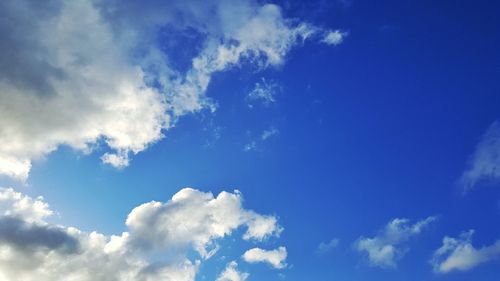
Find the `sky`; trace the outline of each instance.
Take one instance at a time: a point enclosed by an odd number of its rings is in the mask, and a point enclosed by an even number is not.
[[[491,1],[388,1],[335,0],[287,1],[225,0],[218,1],[8,0],[0,2],[0,280],[144,281],[359,280],[454,280],[497,281],[500,274],[500,85],[500,5]]]

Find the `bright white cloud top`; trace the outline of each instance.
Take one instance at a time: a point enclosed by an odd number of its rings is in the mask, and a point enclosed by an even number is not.
[[[286,267],[287,251],[285,247],[281,246],[276,249],[272,250],[267,250],[259,248],[253,248],[249,250],[244,253],[243,258],[246,262],[251,263],[259,263],[261,262],[266,263],[277,269],[282,269]]]
[[[500,240],[489,246],[484,246],[480,248],[475,248],[471,242],[474,231],[470,229],[469,231],[462,233],[459,238],[444,237],[442,246],[434,252],[431,263],[435,272],[446,273],[453,271],[467,271],[481,264],[500,258]]]
[[[283,18],[280,7],[272,4],[262,5],[252,0],[226,1],[168,1],[161,3],[154,1],[129,2],[125,5],[119,1],[109,0],[43,1],[7,0],[0,3],[0,16],[5,20],[0,22],[0,29],[4,35],[0,57],[0,129],[0,174],[26,181],[34,159],[42,158],[62,145],[88,153],[101,146],[108,150],[101,157],[103,162],[119,168],[128,166],[130,155],[137,154],[164,137],[163,132],[172,127],[180,116],[205,109],[215,110],[215,105],[205,94],[213,73],[223,71],[244,62],[254,64],[260,69],[283,64],[286,55],[291,48],[309,38],[320,35],[321,29],[308,24]],[[190,30],[202,35],[201,51],[193,57],[191,67],[186,73],[169,65],[169,56],[174,55],[163,50],[156,36],[159,27],[168,27],[171,32]]]
[[[408,251],[408,247],[406,244],[411,238],[419,234],[431,223],[436,220],[436,217],[429,217],[410,225],[410,221],[407,219],[396,218],[389,222],[385,227],[377,236],[370,238],[360,237],[354,246],[358,252],[367,254],[369,265],[384,268],[395,268],[397,265],[397,261],[401,259],[406,253]]]
[[[45,219],[53,214],[42,198],[33,199],[11,189],[0,189],[0,280],[60,280],[62,275],[68,280],[118,281],[131,280],[168,280],[183,281],[194,280],[199,266],[213,255],[219,247],[217,241],[228,236],[239,227],[247,227],[245,237],[258,240],[273,235],[280,227],[268,216],[263,216],[242,207],[242,199],[239,193],[221,192],[217,197],[188,187],[179,191],[166,203],[152,202],[141,205],[132,210],[126,221],[128,231],[116,236],[106,236],[97,232],[86,233],[72,227],[65,227],[48,223]],[[229,264],[218,280],[245,280],[249,274],[237,272],[234,262]],[[187,255],[189,250],[195,250],[200,256],[194,260],[188,259]],[[268,257],[271,261],[280,267],[283,257],[278,261]],[[283,255],[281,249],[276,254]]]

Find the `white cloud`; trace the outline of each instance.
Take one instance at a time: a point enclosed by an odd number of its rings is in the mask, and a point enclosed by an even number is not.
[[[255,103],[258,102],[262,103],[265,106],[267,106],[275,102],[276,102],[276,95],[281,89],[280,85],[274,81],[267,81],[263,77],[261,82],[256,82],[254,88],[246,95],[245,99],[249,107],[253,108]]]
[[[273,267],[277,269],[282,269],[286,267],[286,263],[287,251],[285,247],[280,247],[273,250],[266,250],[259,248],[253,248],[248,250],[244,253],[243,258],[246,262],[251,263],[255,263],[262,262],[267,263]]]
[[[253,239],[260,240],[266,237],[279,234],[281,228],[277,223],[277,219],[267,216],[262,216],[250,211],[243,210],[241,206],[241,196],[239,192],[231,193],[221,192],[215,199],[211,193],[205,193],[186,187],[174,195],[171,201],[164,203],[154,201],[140,205],[132,210],[126,221],[126,226],[136,234],[126,238],[137,247],[145,249],[159,249],[168,248],[172,245],[192,246],[203,257],[209,257],[218,246],[213,244],[216,239],[229,235],[232,231],[242,225],[248,226],[244,239]]]
[[[469,231],[462,233],[459,238],[445,237],[443,239],[443,245],[435,251],[431,260],[431,263],[435,272],[446,273],[456,270],[461,271],[467,271],[479,265],[500,257],[500,240],[496,241],[493,245],[476,248],[471,243],[471,239],[474,232],[473,230],[469,230]]]
[[[397,218],[390,221],[378,235],[372,238],[360,237],[354,246],[357,251],[366,253],[371,266],[375,266],[383,268],[395,268],[397,261],[404,256],[408,249],[405,244],[409,239],[421,233],[421,231],[437,218],[434,217],[429,217],[420,221],[419,221],[412,225],[408,219],[401,219]]]
[[[45,218],[54,214],[47,203],[43,201],[43,197],[39,197],[35,199],[33,199],[18,192],[11,188],[1,189],[0,196],[0,216],[8,216],[21,217],[25,220],[31,222],[40,222]]]
[[[227,265],[227,266],[224,271],[220,274],[216,280],[217,281],[244,281],[248,278],[249,274],[244,272],[239,272],[237,269],[237,264],[234,260]]]
[[[321,242],[318,246],[316,250],[316,253],[319,254],[324,254],[329,252],[336,248],[339,245],[340,241],[338,238],[333,238],[333,239],[326,243],[325,242]]]
[[[492,124],[485,133],[476,147],[474,154],[472,155],[469,167],[463,174],[460,179],[460,182],[463,186],[465,191],[466,191],[472,188],[479,182],[483,180],[494,180],[500,178],[500,123],[497,121]]]
[[[58,280],[63,276],[68,280],[90,281],[163,280],[181,281],[186,280],[194,280],[201,263],[212,256],[218,249],[217,241],[228,236],[236,229],[242,226],[247,227],[246,237],[257,239],[275,233],[278,226],[262,228],[258,222],[270,218],[242,208],[241,196],[238,192],[232,193],[222,192],[217,196],[188,188],[178,192],[166,203],[152,202],[141,205],[132,210],[126,221],[127,231],[119,235],[106,236],[97,232],[87,233],[71,227],[64,227],[48,223],[44,219],[53,214],[42,198],[33,199],[11,189],[0,189],[0,276],[0,280],[22,280],[31,281]],[[236,272],[236,264],[231,263],[222,275],[219,280],[245,280],[247,274]],[[190,250],[194,250],[200,255],[194,260],[187,259]]]
[[[26,1],[2,1],[1,9],[9,19],[0,24],[1,33],[4,37],[0,56],[10,67],[2,66],[0,86],[0,143],[0,173],[25,180],[28,175],[32,160],[42,157],[54,150],[61,144],[89,153],[92,144],[102,140],[112,150],[125,155],[139,152],[162,137],[161,130],[170,126],[172,118],[166,113],[167,105],[160,93],[144,83],[144,70],[127,62],[125,50],[115,42],[115,33],[91,1],[79,0],[74,1],[46,1],[36,4]],[[13,48],[16,53],[12,54],[5,48]],[[82,19],[75,23],[74,18]]]
[[[273,216],[253,216],[253,218],[247,222],[248,228],[247,232],[244,234],[243,238],[247,240],[251,239],[261,241],[266,239],[271,236],[275,236],[279,237],[279,236],[284,229],[277,224],[277,218]]]
[[[108,164],[109,164],[117,168],[121,168],[125,167],[129,165],[129,158],[127,154],[127,153],[116,154],[112,153],[105,153],[101,158],[102,162]]]
[[[330,31],[325,34],[322,40],[323,43],[330,45],[338,45],[342,43],[344,39],[348,34],[347,32],[343,32],[339,30],[334,30],[336,31]]]
[[[128,166],[131,155],[139,153],[161,139],[165,131],[174,126],[180,116],[205,109],[215,110],[216,106],[205,94],[213,73],[223,71],[244,63],[255,64],[259,69],[282,65],[289,50],[294,46],[318,33],[319,29],[308,24],[284,18],[279,7],[272,4],[261,5],[253,0],[225,1],[141,1],[141,3],[106,0],[45,1],[9,0],[0,3],[0,35],[0,144],[0,174],[24,180],[28,177],[33,161],[44,157],[62,145],[88,153],[100,146],[107,147],[101,159],[106,163],[118,167]],[[170,33],[190,30],[202,34],[201,51],[192,58],[192,65],[187,72],[177,70],[170,62],[177,52],[162,47],[157,35],[159,27],[169,28]]]

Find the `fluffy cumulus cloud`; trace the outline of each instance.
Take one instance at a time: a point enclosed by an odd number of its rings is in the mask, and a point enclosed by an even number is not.
[[[309,24],[285,18],[279,6],[271,4],[261,4],[253,0],[223,1],[152,1],[79,0],[71,1],[53,0],[43,1],[21,0],[8,0],[0,2],[0,82],[0,174],[23,180],[27,178],[33,161],[42,158],[62,145],[87,153],[97,150],[102,150],[102,161],[116,167],[126,167],[131,157],[163,138],[163,133],[174,125],[179,116],[205,109],[215,110],[215,104],[205,94],[213,74],[246,63],[254,64],[259,69],[283,64],[287,52],[294,46],[309,38],[318,37],[324,31]],[[162,46],[168,39],[160,40],[158,34],[175,35],[188,31],[198,34],[200,39],[197,50],[189,59],[190,64],[187,70],[181,70],[172,63],[176,55],[175,49]]]
[[[153,201],[139,206],[133,209],[126,220],[126,225],[134,235],[123,235],[117,240],[124,240],[138,248],[146,250],[157,249],[168,249],[173,246],[178,247],[184,247],[189,246],[193,248],[204,258],[210,257],[219,247],[213,241],[228,235],[235,229],[242,225],[247,226],[247,230],[243,237],[247,239],[261,240],[272,235],[278,235],[282,229],[275,218],[270,216],[263,216],[251,211],[243,210],[241,204],[241,196],[239,192],[232,193],[222,192],[215,199],[211,193],[204,193],[194,189],[185,188],[174,195],[170,202],[164,203]]]
[[[287,251],[285,247],[281,246],[276,249],[272,250],[267,250],[259,248],[253,248],[248,250],[244,253],[243,258],[246,262],[251,263],[257,263],[261,262],[266,263],[277,269],[282,269],[286,267],[286,263]]]
[[[103,158],[111,163],[124,163],[129,153],[136,153],[145,149],[147,145],[161,138],[161,129],[169,127],[170,117],[166,114],[167,106],[159,92],[144,84],[144,71],[128,62],[126,51],[116,43],[117,39],[110,25],[106,23],[91,1],[72,1],[2,1],[0,9],[4,20],[0,23],[1,48],[0,111],[0,140],[3,145],[0,149],[0,173],[23,179],[27,177],[33,159],[41,157],[63,144],[87,152],[93,149],[91,145],[102,139],[114,151]]]
[[[474,153],[471,158],[469,168],[462,174],[460,181],[466,191],[474,187],[479,181],[486,180],[498,180],[500,177],[500,123],[497,121],[492,124],[485,133],[476,148]]]
[[[25,196],[11,188],[1,189],[0,196],[0,215],[4,216],[21,217],[25,220],[31,222],[36,221],[40,221],[44,218],[53,215],[54,213],[46,202],[44,202],[43,197],[39,197],[35,199]]]
[[[385,227],[377,236],[370,238],[360,237],[354,245],[356,250],[367,255],[368,259],[370,265],[385,268],[395,268],[397,265],[397,261],[405,255],[408,249],[406,242],[423,231],[430,223],[436,220],[435,216],[426,218],[411,225],[409,220],[396,218],[389,222]]]
[[[152,202],[141,205],[132,210],[126,221],[127,231],[119,235],[106,236],[97,232],[87,233],[72,227],[64,227],[46,222],[46,218],[54,214],[42,198],[33,199],[11,189],[0,189],[0,280],[61,280],[62,275],[67,280],[92,281],[133,280],[169,280],[173,281],[194,280],[201,263],[212,256],[218,249],[217,241],[229,235],[238,228],[242,227],[246,228],[245,238],[259,240],[274,234],[281,228],[276,224],[269,226],[270,220],[268,216],[263,216],[243,208],[241,195],[237,192],[233,193],[223,192],[216,196],[193,189],[185,188],[178,192],[166,203]],[[218,280],[245,280],[248,275],[237,271],[235,262],[229,264]],[[198,257],[188,256],[188,252],[194,250]]]
[[[451,271],[467,271],[483,263],[496,259],[500,257],[500,240],[489,246],[484,246],[480,248],[475,248],[471,242],[474,231],[470,229],[469,231],[462,233],[459,238],[445,237],[443,239],[442,246],[434,252],[433,256],[430,262],[432,265],[435,272],[443,273],[447,273]]]
[[[249,274],[244,272],[239,272],[237,269],[237,264],[234,260],[227,265],[227,266],[224,271],[220,274],[216,280],[217,281],[244,281],[248,278]]]

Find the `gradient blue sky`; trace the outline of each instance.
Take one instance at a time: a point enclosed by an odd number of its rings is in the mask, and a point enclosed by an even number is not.
[[[98,158],[109,149],[100,139],[89,154],[64,145],[35,159],[26,181],[3,176],[0,185],[34,197],[41,195],[58,214],[48,222],[111,235],[126,231],[125,220],[134,207],[152,200],[166,202],[183,187],[192,187],[205,192],[241,191],[245,207],[262,214],[275,215],[284,230],[280,236],[263,241],[259,246],[270,249],[285,246],[288,252],[285,269],[275,269],[265,264],[249,264],[241,260],[242,253],[256,244],[229,237],[221,240],[219,252],[200,267],[196,280],[214,280],[230,259],[237,260],[239,269],[250,274],[247,280],[462,280],[495,281],[500,275],[500,246],[492,246],[484,261],[465,269],[437,273],[430,261],[446,236],[456,239],[471,228],[475,231],[470,241],[476,250],[500,243],[500,127],[498,123],[500,103],[500,5],[490,1],[278,1],[283,17],[309,23],[323,30],[338,30],[344,33],[342,42],[335,45],[323,44],[320,39],[296,43],[286,54],[281,65],[259,68],[252,62],[239,61],[237,66],[213,73],[205,95],[218,105],[214,112],[202,109],[180,116],[172,128],[162,130],[165,138],[148,144],[146,149],[132,156],[129,166],[118,169],[105,164]],[[168,26],[157,29],[156,42],[169,56],[169,65],[182,72],[190,68],[192,58],[200,53],[204,40],[198,31],[188,28],[179,31]],[[384,239],[384,227],[395,218],[408,219],[408,228],[429,217],[435,218],[419,230],[385,242],[398,248],[393,267],[374,261],[357,246],[365,238]],[[257,84],[274,96],[272,101],[250,97]],[[333,240],[339,242],[319,253],[318,246]]]

